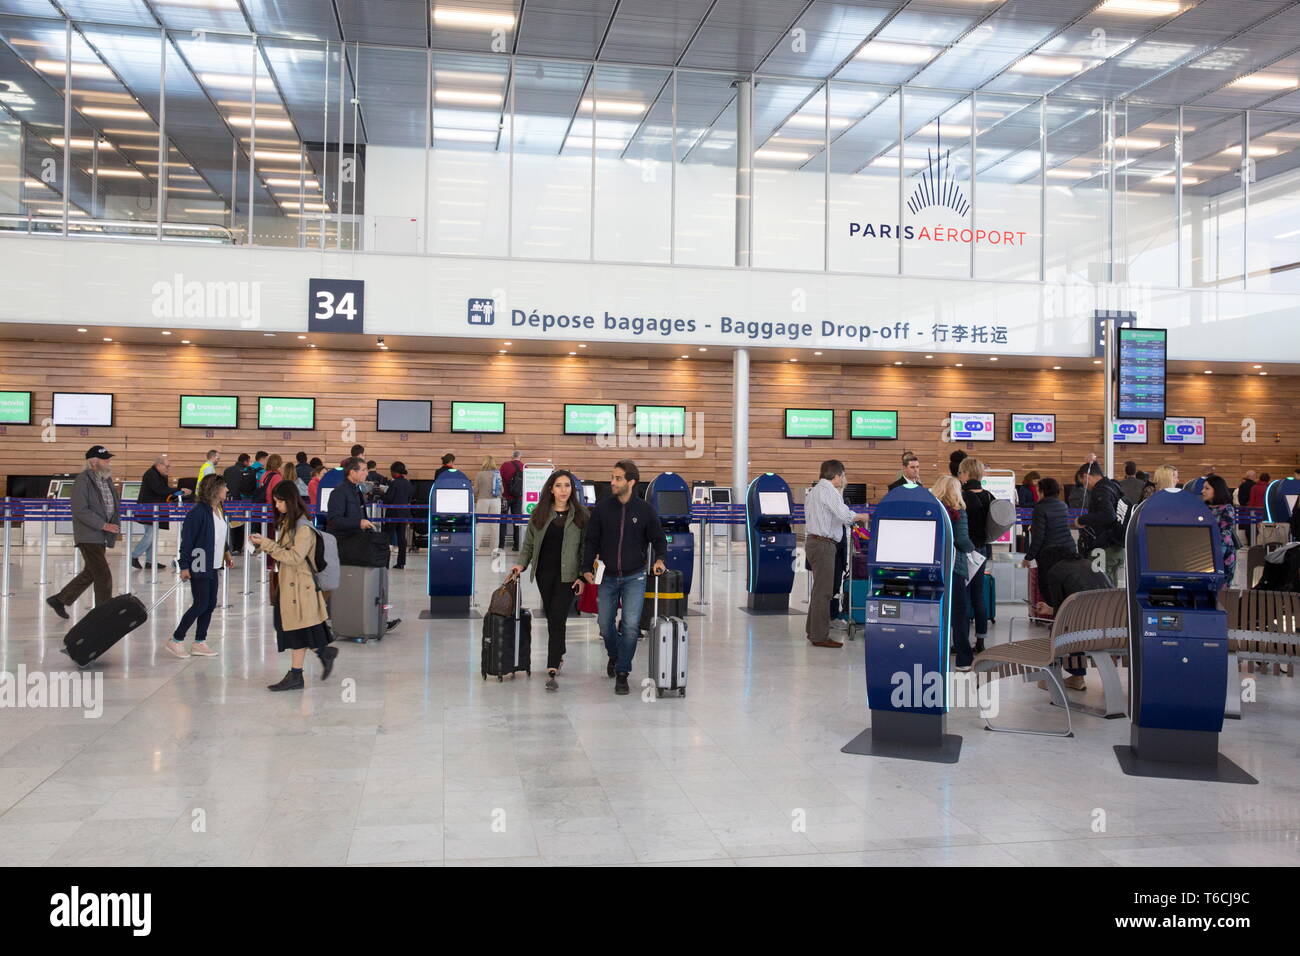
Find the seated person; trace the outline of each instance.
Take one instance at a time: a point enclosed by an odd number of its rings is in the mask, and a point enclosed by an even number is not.
[[[1105,573],[1094,570],[1091,557],[1074,557],[1055,561],[1041,586],[1046,600],[1038,602],[1034,607],[1034,613],[1041,616],[1051,616],[1070,595],[1080,592],[1113,588],[1113,584]],[[1085,674],[1087,668],[1065,668],[1070,675],[1063,682],[1067,689],[1086,690]],[[1046,687],[1045,682],[1039,682],[1039,686]]]

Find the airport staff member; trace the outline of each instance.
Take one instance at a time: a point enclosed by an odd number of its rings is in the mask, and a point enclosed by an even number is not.
[[[907,483],[920,484],[920,466],[918,457],[914,454],[909,452],[903,458],[901,475],[887,487],[891,491]]]
[[[119,498],[112,482],[111,468],[107,462],[114,456],[101,445],[94,445],[85,452],[86,468],[75,480],[71,495],[71,505],[74,541],[83,558],[83,569],[58,593],[49,597],[46,602],[61,618],[68,619],[67,607],[74,603],[93,582],[96,604],[103,605],[112,598],[112,574],[106,558],[106,549],[115,545],[120,532]]]
[[[807,559],[813,573],[813,584],[806,621],[806,637],[813,645],[819,647],[843,647],[842,643],[829,638],[829,602],[837,582],[834,577],[836,551],[844,533],[844,525],[851,522],[866,523],[869,515],[852,512],[844,502],[845,467],[841,461],[833,459],[821,463],[819,480],[808,493],[804,502]]]

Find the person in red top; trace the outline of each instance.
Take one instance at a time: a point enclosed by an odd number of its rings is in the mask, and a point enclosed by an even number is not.
[[[312,509],[318,508],[318,490],[321,478],[326,471],[324,465],[318,465],[313,468],[311,477],[308,483],[308,500]]]
[[[502,495],[501,514],[521,514],[523,509],[522,482],[523,463],[518,449],[513,449],[511,460],[502,464],[499,470],[502,487]],[[519,551],[519,524],[509,524],[512,535],[512,550]],[[500,526],[498,548],[504,551],[507,524],[503,522]],[[517,487],[512,491],[512,481],[518,473]]]
[[[1264,508],[1265,496],[1271,477],[1269,473],[1265,472],[1260,474],[1258,482],[1250,489],[1249,507],[1261,509]]]

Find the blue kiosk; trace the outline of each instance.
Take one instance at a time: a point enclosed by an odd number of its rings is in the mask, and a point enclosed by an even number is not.
[[[691,488],[681,476],[672,472],[664,472],[652,480],[647,487],[646,500],[656,509],[667,543],[665,562],[667,568],[679,571],[682,575],[683,593],[689,596],[692,584],[695,553],[695,540],[690,528]]]
[[[951,623],[950,587],[954,558],[953,531],[945,508],[927,489],[908,483],[886,493],[871,516],[864,636],[867,693],[872,725],[843,748],[845,753],[956,764],[960,756],[962,737],[945,733],[948,705],[949,646]]]
[[[778,475],[768,472],[757,477],[750,483],[745,500],[747,537],[747,604],[744,609],[754,613],[788,613],[790,596],[794,579],[794,556],[796,541],[792,526],[793,500],[788,484]]]
[[[1166,492],[1156,493],[1139,506],[1129,522],[1126,538],[1126,559],[1129,605],[1131,744],[1114,747],[1121,768],[1127,775],[1254,784],[1256,780],[1218,751],[1218,738],[1223,725],[1228,674],[1228,629],[1226,612],[1219,607],[1218,594],[1226,580],[1217,520],[1197,495]]]
[[[1300,497],[1300,478],[1288,477],[1271,481],[1265,492],[1265,522],[1288,524]]]
[[[475,527],[473,485],[463,472],[449,468],[435,480],[429,494],[427,588],[430,608],[421,614],[421,618],[463,618],[476,616],[471,608],[474,583]]]

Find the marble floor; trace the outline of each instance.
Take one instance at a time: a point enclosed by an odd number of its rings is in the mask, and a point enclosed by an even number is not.
[[[1259,676],[1257,701],[1225,728],[1220,749],[1260,780],[1258,787],[1125,777],[1110,749],[1128,738],[1128,722],[1076,715],[1074,739],[988,733],[972,708],[953,711],[948,729],[965,737],[959,764],[945,765],[844,755],[839,749],[867,725],[861,643],[819,650],[803,640],[803,617],[744,614],[744,556],[736,553],[729,572],[720,555],[710,569],[709,603],[692,616],[688,698],[615,697],[592,618],[573,619],[559,693],[544,690],[545,622],[535,622],[534,676],[501,683],[479,678],[477,621],[420,621],[425,556],[392,573],[392,601],[403,622],[385,641],[363,645],[343,643],[334,676],[322,684],[310,659],[306,692],[271,694],[265,687],[284,673],[261,587],[242,595],[242,571],[233,572],[229,607],[216,613],[210,635],[222,652],[216,659],[175,660],[161,648],[189,596],[180,592],[93,669],[103,674],[101,717],[70,708],[0,707],[0,865],[849,865],[1294,865],[1300,861],[1300,686],[1288,677]],[[32,554],[12,566],[12,591],[0,614],[0,671],[67,671],[60,646],[67,627],[40,603],[72,572],[67,554],[51,558],[47,586]],[[1001,681],[1002,720],[1049,726],[1062,718],[1033,684]],[[502,574],[482,555],[477,573],[480,607]],[[169,584],[135,572],[146,602]],[[1000,606],[994,639],[1003,640],[1016,604]],[[803,605],[807,586],[800,575],[793,603]],[[1096,677],[1082,698],[1100,703]]]

